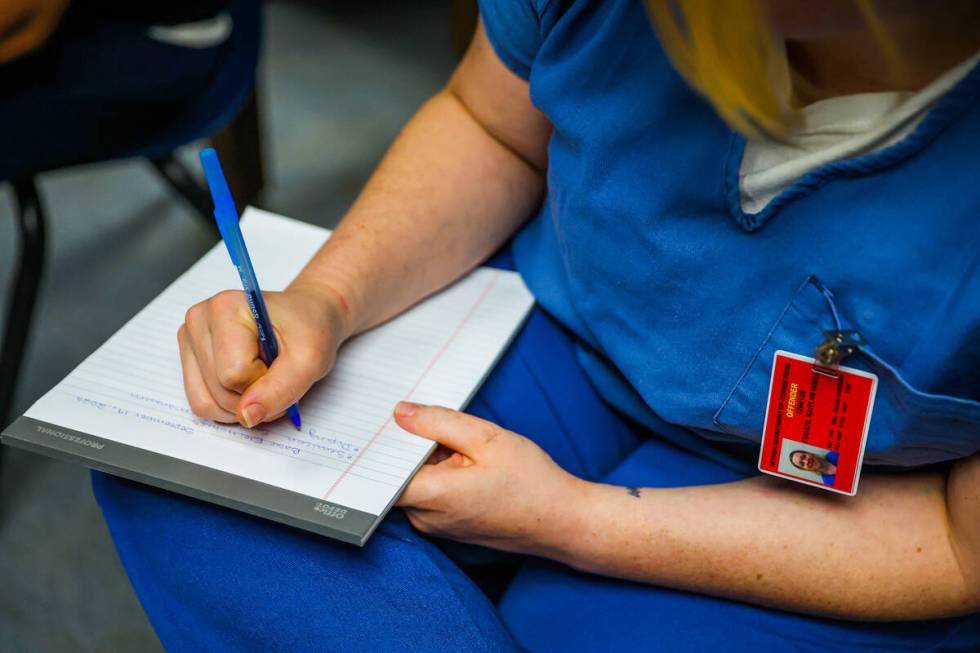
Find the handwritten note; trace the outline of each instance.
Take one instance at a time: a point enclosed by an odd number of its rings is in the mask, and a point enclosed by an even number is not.
[[[516,273],[483,268],[389,322],[352,340],[341,349],[335,369],[302,400],[303,429],[299,432],[286,420],[249,430],[235,425],[219,424],[194,416],[185,398],[175,335],[188,307],[222,290],[238,288],[238,279],[221,242],[26,412],[27,416],[375,514],[382,514],[435,444],[404,431],[390,417],[395,403],[404,399],[459,408],[467,403],[530,309],[533,300]],[[243,217],[242,228],[264,290],[283,289],[330,234],[326,230],[250,208]]]

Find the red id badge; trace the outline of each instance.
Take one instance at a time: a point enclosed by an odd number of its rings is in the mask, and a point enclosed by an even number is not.
[[[783,351],[775,353],[759,462],[759,471],[851,496],[856,494],[877,384],[877,375],[843,366],[830,371],[823,369],[817,372],[815,359]]]

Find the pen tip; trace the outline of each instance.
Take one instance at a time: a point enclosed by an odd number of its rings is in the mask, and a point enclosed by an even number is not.
[[[301,430],[301,421],[300,416],[298,410],[292,409],[287,412],[289,412],[289,416],[294,426],[297,430]]]

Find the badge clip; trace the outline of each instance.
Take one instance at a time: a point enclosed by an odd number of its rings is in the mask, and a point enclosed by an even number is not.
[[[839,376],[838,371],[841,361],[852,354],[859,347],[868,343],[857,330],[823,331],[825,339],[817,346],[814,357],[816,363],[813,367],[814,372],[835,378]]]

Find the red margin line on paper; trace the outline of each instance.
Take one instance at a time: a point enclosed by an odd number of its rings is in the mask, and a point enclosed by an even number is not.
[[[459,335],[463,328],[486,298],[500,277],[499,273],[494,275],[489,283],[450,336],[438,351],[403,399],[408,400],[421,384],[430,371]],[[354,459],[333,483],[323,496],[323,500],[327,500],[340,483],[384,430],[393,421],[393,415],[389,414],[385,421],[358,453]]]

